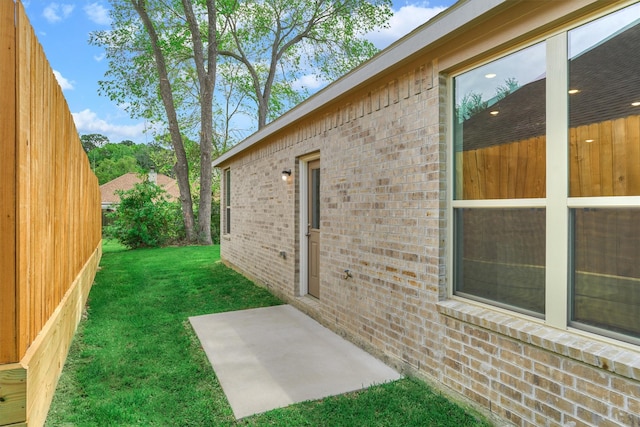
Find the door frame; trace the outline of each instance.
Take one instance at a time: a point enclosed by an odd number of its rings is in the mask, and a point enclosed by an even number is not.
[[[320,159],[320,151],[300,157],[299,160],[299,173],[298,188],[300,196],[299,201],[299,215],[298,222],[299,235],[298,239],[299,243],[299,270],[300,274],[299,279],[299,296],[306,296],[308,293],[308,264],[309,266],[308,251],[307,224],[309,223],[308,200],[308,187],[309,181],[308,166],[310,162]]]

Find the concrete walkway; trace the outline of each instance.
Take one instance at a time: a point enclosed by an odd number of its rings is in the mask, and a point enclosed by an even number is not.
[[[332,332],[290,305],[270,307],[192,317],[190,321],[196,332],[219,380],[237,419],[307,400],[312,400],[365,388],[371,385],[392,381],[401,378],[398,373],[369,354]]]

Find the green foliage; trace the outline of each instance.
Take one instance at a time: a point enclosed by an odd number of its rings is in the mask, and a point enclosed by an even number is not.
[[[107,227],[106,234],[116,239],[122,244],[130,248],[153,247],[162,246],[170,242],[180,240],[184,236],[179,205],[167,200],[166,193],[162,188],[148,181],[144,181],[135,185],[131,190],[117,192],[122,200],[116,211],[112,214],[114,219],[113,224]]]
[[[211,212],[210,230],[213,244],[219,244],[220,242],[221,231],[220,224],[221,219],[220,212],[220,203],[219,199],[212,199]],[[194,213],[197,219],[199,213],[197,207],[199,206],[198,199],[198,192],[194,192],[194,206],[196,209]],[[214,177],[214,185],[219,181],[217,177]],[[218,185],[219,188],[219,182]]]
[[[80,136],[81,143],[86,153],[88,153],[92,150],[102,146],[110,141],[106,136],[99,134],[86,134]]]
[[[343,75],[374,55],[377,51],[374,45],[363,37],[366,33],[387,25],[392,13],[390,0],[348,0],[337,2],[324,2],[308,0],[273,0],[264,2],[240,1],[218,6],[218,16],[221,22],[219,67],[221,80],[235,79],[235,90],[256,103],[259,128],[298,103],[308,95],[306,88],[294,90],[292,85],[306,75],[314,75],[319,81],[331,81]],[[230,76],[222,66],[231,63],[241,63],[245,71]]]
[[[519,84],[516,78],[510,77],[505,80],[504,84],[497,87],[496,90],[496,100],[500,100],[504,98],[510,94],[514,92],[519,88]]]
[[[125,140],[118,143],[110,143],[105,136],[97,134],[82,135],[83,147],[91,147],[87,153],[92,169],[98,178],[99,184],[104,184],[128,172],[139,173],[145,172],[155,166],[152,156],[153,152],[160,148],[143,144],[136,144],[129,140]]]
[[[193,197],[186,181],[193,184],[196,176],[200,176],[200,210],[208,212],[211,198],[211,160],[233,146],[239,137],[263,126],[303,100],[309,94],[305,88],[295,89],[302,77],[312,74],[322,81],[329,81],[344,74],[376,53],[377,49],[363,37],[369,32],[386,25],[392,15],[392,0],[346,0],[335,2],[304,0],[235,1],[230,0],[111,0],[111,29],[90,33],[90,44],[104,48],[109,67],[100,86],[100,93],[126,107],[131,117],[147,119],[160,134],[168,132],[177,159],[175,171],[182,190],[182,208],[187,239],[210,243],[208,215],[199,217],[197,235],[194,229]],[[197,162],[190,161],[192,141],[198,141],[199,157]],[[252,125],[246,127],[248,117]]]
[[[488,101],[483,100],[482,94],[475,92],[471,92],[464,95],[460,104],[456,106],[456,114],[459,124],[476,114],[486,109],[489,105]]]
[[[217,16],[217,36],[219,52],[214,102],[214,155],[222,154],[244,136],[260,127],[260,122],[272,120],[309,96],[308,89],[294,85],[305,75],[312,74],[322,81],[331,81],[343,75],[374,55],[378,50],[363,36],[369,32],[387,26],[392,13],[390,0],[348,0],[337,2],[305,0],[289,0],[253,1],[221,0],[216,2]],[[126,107],[129,114],[166,126],[167,120],[160,97],[158,75],[148,34],[128,0],[111,0],[112,29],[90,33],[90,43],[105,49],[109,68],[100,84],[100,93]],[[185,12],[181,1],[146,0],[144,4],[155,25],[161,49],[166,61],[181,134],[198,141],[199,108],[198,83],[190,34],[185,24]],[[192,0],[204,31],[207,14],[205,2]],[[247,117],[254,120],[250,128],[246,127]]]
[[[495,90],[495,96],[489,100],[484,100],[482,94],[474,91],[465,94],[462,98],[460,104],[456,105],[456,115],[458,123],[460,123],[485,110],[490,106],[503,99],[512,93],[519,89],[519,85],[518,80],[512,77],[505,79],[504,84],[497,86]]]
[[[98,178],[99,183],[103,184],[129,172],[141,172],[136,160],[135,157],[122,157],[114,160],[107,158],[103,160],[94,168],[94,172]]]

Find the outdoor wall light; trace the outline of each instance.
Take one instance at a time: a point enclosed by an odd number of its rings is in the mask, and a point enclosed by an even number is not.
[[[286,169],[282,171],[282,180],[286,182],[291,175],[291,169]]]

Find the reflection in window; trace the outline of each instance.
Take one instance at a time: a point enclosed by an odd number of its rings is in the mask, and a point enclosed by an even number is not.
[[[559,326],[572,326],[640,345],[640,204],[636,198],[615,196],[640,196],[640,24],[640,2],[549,39],[556,46],[567,40],[568,58],[561,49],[550,49],[547,56],[544,42],[454,77],[455,119],[453,132],[454,158],[453,224],[454,230],[454,294],[530,314],[546,317]],[[567,133],[557,132],[555,140],[546,141],[546,104],[563,105],[568,98],[568,113],[552,117],[552,128],[567,129]],[[555,247],[568,256],[568,262],[546,269],[546,258]],[[546,156],[569,154],[568,161],[559,162],[553,173],[546,174]],[[569,190],[547,195],[544,187],[553,188],[556,179],[569,182]],[[546,87],[546,67],[567,71],[569,87],[565,87],[565,72],[549,74],[549,94]],[[563,232],[546,234],[547,228]],[[565,218],[569,205],[571,222]],[[545,283],[545,270],[552,279]]]
[[[540,43],[460,75],[454,79],[455,103],[455,198],[459,200],[488,199],[540,198],[545,196],[545,142],[546,124],[545,101],[546,80],[545,75],[546,60],[545,43]]]
[[[456,214],[456,264],[455,293],[476,299],[482,300],[534,315],[544,315],[545,301],[545,209],[457,209]]]
[[[574,214],[574,248],[572,321],[593,327],[602,328],[640,338],[640,318],[637,311],[640,306],[640,209],[575,209]]]
[[[312,215],[311,224],[313,229],[320,229],[320,170],[320,168],[312,169],[312,180],[311,184],[312,188],[312,208],[311,217]]]
[[[569,83],[570,183],[570,197],[598,196],[640,196],[640,83],[640,56],[637,51],[640,44],[640,3],[575,29],[569,32]]]

